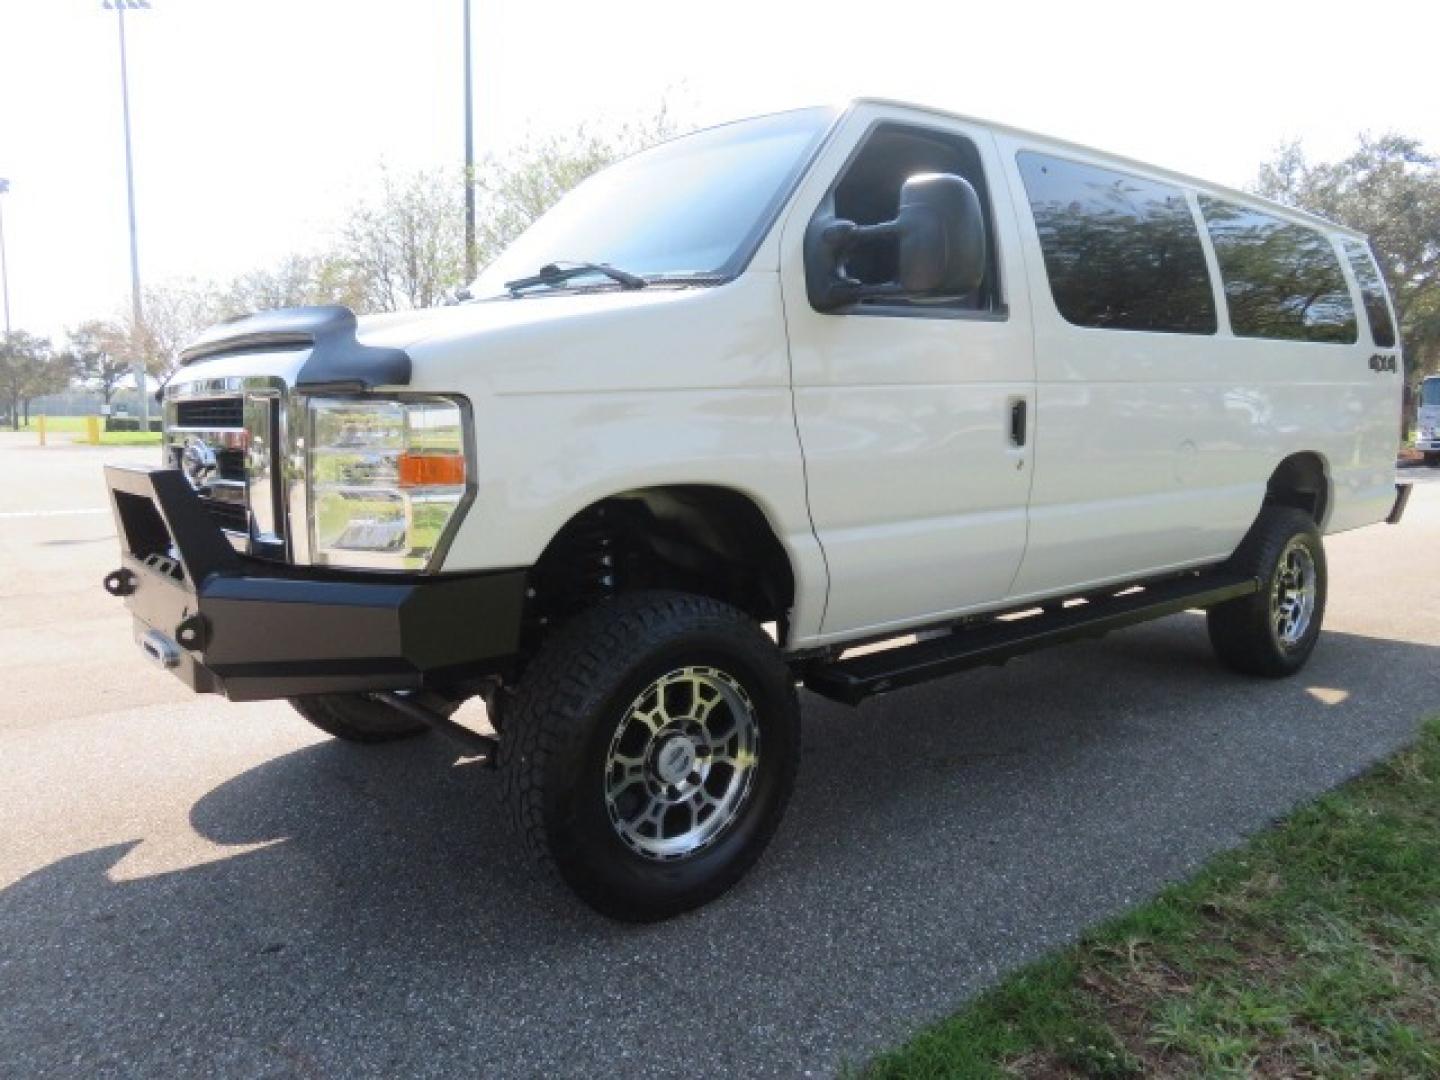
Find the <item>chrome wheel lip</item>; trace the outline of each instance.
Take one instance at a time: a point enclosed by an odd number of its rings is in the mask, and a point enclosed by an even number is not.
[[[757,710],[737,678],[714,666],[692,665],[673,669],[648,684],[625,709],[613,732],[602,768],[602,790],[607,816],[619,839],[635,854],[657,862],[691,857],[723,836],[748,804],[759,766],[760,732]]]
[[[1293,649],[1304,639],[1312,623],[1318,598],[1318,573],[1314,557],[1303,537],[1298,536],[1291,539],[1281,553],[1271,585],[1270,601],[1271,632],[1282,649]]]

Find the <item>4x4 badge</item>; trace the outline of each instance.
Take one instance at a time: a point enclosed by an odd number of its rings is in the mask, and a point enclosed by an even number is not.
[[[1370,357],[1369,366],[1372,371],[1379,372],[1394,372],[1398,371],[1396,357],[1392,354],[1375,353]]]

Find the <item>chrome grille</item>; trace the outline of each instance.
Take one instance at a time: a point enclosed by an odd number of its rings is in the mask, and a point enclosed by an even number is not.
[[[284,388],[277,380],[228,378],[198,381],[168,388],[165,409],[164,462],[189,478],[200,500],[237,550],[259,556],[283,559],[287,553],[282,485],[275,481],[281,473],[280,449],[284,430]]]
[[[218,429],[240,429],[244,427],[243,400],[238,397],[232,398],[189,400],[177,400],[176,405],[176,426]]]

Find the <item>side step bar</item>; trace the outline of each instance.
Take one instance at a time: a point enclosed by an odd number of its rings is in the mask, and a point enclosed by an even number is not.
[[[961,627],[941,637],[817,665],[804,671],[803,684],[818,694],[846,704],[856,705],[865,698],[983,665],[1003,663],[1013,657],[1072,640],[1101,636],[1110,631],[1195,608],[1202,608],[1258,592],[1258,580],[1221,570],[1169,580],[1119,595],[1016,618],[999,618],[971,628]]]

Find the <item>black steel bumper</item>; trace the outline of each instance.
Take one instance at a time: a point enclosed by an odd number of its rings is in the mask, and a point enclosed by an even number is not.
[[[105,471],[121,547],[122,567],[105,577],[106,590],[124,599],[134,617],[136,638],[151,659],[172,671],[198,693],[221,693],[233,700],[257,700],[305,694],[417,689],[504,667],[517,650],[526,581],[524,569],[461,576],[392,578],[375,575],[328,573],[267,563],[238,555],[200,503],[178,469],[107,467]]]

